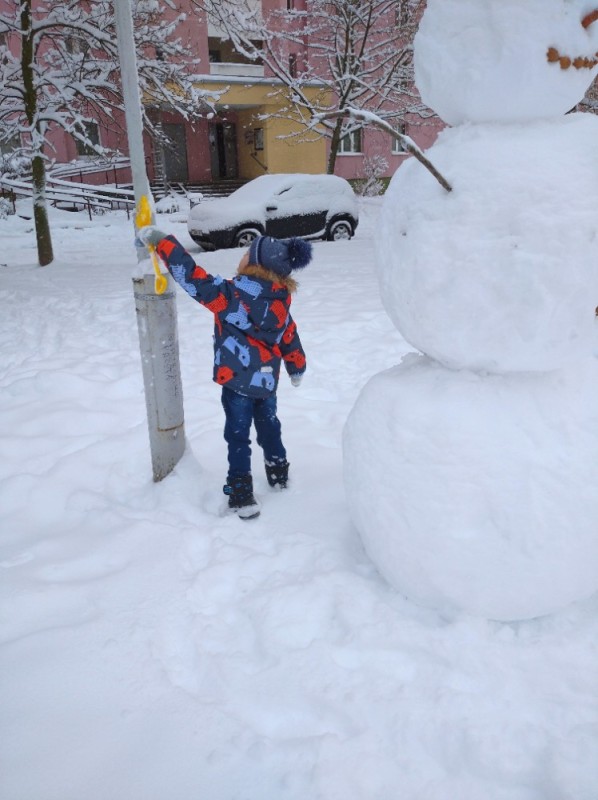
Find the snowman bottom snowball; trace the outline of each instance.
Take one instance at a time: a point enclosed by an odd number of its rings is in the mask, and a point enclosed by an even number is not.
[[[598,418],[598,362],[592,359],[571,369],[547,374],[481,376],[469,371],[452,372],[424,356],[410,355],[400,365],[373,377],[362,391],[346,423],[343,439],[345,478],[349,510],[369,556],[387,581],[411,600],[447,612],[456,610],[497,620],[527,619],[555,612],[573,602],[588,598],[598,589]]]

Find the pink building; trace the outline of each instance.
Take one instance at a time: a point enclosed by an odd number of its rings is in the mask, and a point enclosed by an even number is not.
[[[195,83],[199,89],[220,94],[213,114],[192,122],[168,108],[152,108],[149,112],[154,120],[159,122],[171,142],[165,147],[156,146],[146,137],[146,156],[150,179],[160,180],[163,174],[172,183],[204,184],[251,179],[267,172],[302,172],[321,173],[326,171],[330,141],[323,137],[310,142],[288,137],[293,130],[291,123],[276,116],[283,104],[280,90],[285,88],[273,76],[267,65],[250,60],[237,53],[222,28],[199,13],[189,0],[181,0],[180,9],[187,14],[185,23],[179,26],[178,34],[199,62]],[[375,160],[381,176],[391,176],[406,157],[390,135],[373,127],[366,127],[343,139],[335,166],[335,173],[349,179],[365,178],[370,174]],[[423,149],[430,146],[443,124],[435,116],[425,120],[415,114],[406,114],[399,127]],[[51,134],[53,157],[60,162],[76,161],[82,165],[95,159],[66,132],[56,128]],[[89,129],[90,136],[105,147],[127,154],[126,136],[115,132],[114,126],[99,118]],[[288,46],[289,66],[301,72],[310,57],[317,73],[318,66],[307,36]],[[305,0],[250,0],[266,14],[271,10],[292,8],[300,11],[305,8]],[[94,178],[99,182],[126,182],[131,179],[126,170],[104,171]],[[305,83],[305,94],[321,92],[322,88],[315,80]],[[2,10],[13,4],[11,0],[0,0]],[[393,20],[380,20],[380,27],[393,24]],[[95,179],[90,175],[85,175],[87,183]]]

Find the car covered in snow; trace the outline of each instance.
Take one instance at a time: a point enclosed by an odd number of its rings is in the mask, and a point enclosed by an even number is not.
[[[191,209],[188,220],[188,230],[191,238],[205,250],[248,246],[257,236],[267,235],[282,239],[295,236],[307,239],[325,239],[333,241],[352,238],[358,223],[357,199],[350,184],[341,177],[330,175],[293,174],[272,174],[258,177],[224,198],[200,202]]]

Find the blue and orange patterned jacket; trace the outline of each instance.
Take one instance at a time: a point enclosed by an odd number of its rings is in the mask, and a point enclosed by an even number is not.
[[[193,258],[172,235],[161,240],[156,249],[175,280],[190,296],[214,314],[214,381],[239,393],[253,398],[264,398],[276,392],[282,359],[289,375],[304,373],[306,367],[306,359],[295,324],[290,313],[291,295],[284,285],[250,275],[237,275],[231,280],[209,274],[194,262]]]

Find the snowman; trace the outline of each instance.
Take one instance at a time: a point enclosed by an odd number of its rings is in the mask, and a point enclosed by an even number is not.
[[[394,175],[383,203],[376,253],[381,291],[386,311],[402,335],[417,350],[393,368],[374,376],[362,390],[346,423],[343,439],[345,481],[350,512],[373,563],[394,587],[416,602],[451,613],[457,610],[498,620],[524,619],[550,614],[598,590],[598,370],[595,311],[598,294],[598,117],[570,111],[582,98],[598,70],[598,11],[594,0],[429,0],[414,44],[416,82],[423,100],[449,124],[426,154],[453,187],[448,193],[413,159]]]

